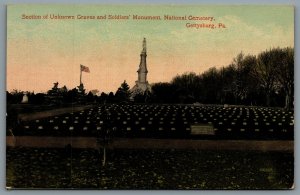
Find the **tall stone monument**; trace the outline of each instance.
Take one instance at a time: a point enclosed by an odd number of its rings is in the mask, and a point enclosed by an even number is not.
[[[148,74],[146,58],[147,56],[146,42],[146,38],[144,38],[143,41],[143,47],[140,56],[140,62],[138,72],[137,70],[138,75],[138,79],[135,83],[135,85],[131,90],[132,97],[133,97],[137,94],[140,93],[144,94],[147,91],[151,91],[151,87],[148,82],[147,79],[147,72]]]

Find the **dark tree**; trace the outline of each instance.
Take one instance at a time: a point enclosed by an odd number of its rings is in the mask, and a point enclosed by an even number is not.
[[[86,100],[88,101],[86,102],[94,102],[95,101],[95,97],[91,91],[87,94]]]
[[[116,101],[121,102],[128,102],[130,98],[130,94],[131,95],[129,88],[130,89],[129,85],[125,82],[127,81],[125,79],[124,81],[118,89],[115,95]]]
[[[7,92],[7,102],[12,104],[16,104],[21,103],[22,99],[24,94],[23,91],[21,91],[14,89],[11,93]]]
[[[110,92],[107,97],[107,103],[114,103],[115,101],[115,96],[113,92]]]
[[[277,78],[276,71],[278,68],[278,63],[281,59],[282,56],[278,55],[279,51],[275,49],[272,50],[266,51],[265,51],[259,54],[257,58],[257,62],[253,72],[256,78],[263,89],[265,94],[266,100],[266,106],[270,106],[271,104],[271,96],[273,91],[275,90]]]
[[[55,83],[53,83],[53,85],[52,89],[47,92],[47,94],[53,96],[57,96],[58,94],[59,87],[58,89],[58,87],[59,83],[57,82]]]
[[[294,90],[294,49],[292,48],[286,48],[282,49],[278,48],[270,51],[271,52],[277,53],[278,57],[278,62],[277,60],[278,65],[276,69],[276,77],[281,86],[283,91],[285,95],[285,109],[289,109],[293,108]]]
[[[7,103],[11,103],[9,104],[13,103],[13,95],[7,91],[6,92],[6,99]]]
[[[215,68],[210,68],[208,71],[204,72],[201,76],[204,89],[202,92],[204,101],[204,103],[215,104],[220,102],[219,100],[221,99],[222,91],[221,75],[219,71],[214,67]]]
[[[201,78],[198,76],[193,72],[189,73],[186,73],[182,75],[178,75],[172,79],[171,83],[176,89],[175,93],[175,97],[178,103],[192,103],[196,101],[201,101],[201,97],[202,85]]]
[[[78,89],[78,91],[79,95],[83,96],[87,93],[85,93],[85,89],[83,83],[82,83],[77,87]]]
[[[144,92],[140,90],[141,91],[138,91],[135,93],[134,100],[135,103],[147,103],[152,102],[152,95],[150,91],[148,90],[147,90]]]
[[[63,98],[65,103],[74,103],[76,102],[78,98],[78,94],[79,94],[77,89],[76,88],[72,88],[74,89],[68,91]]]
[[[99,98],[99,102],[102,103],[106,103],[108,98],[108,95],[106,93],[102,92]]]
[[[233,73],[234,80],[233,80],[231,89],[233,93],[235,99],[235,103],[244,104],[246,103],[249,98],[250,94],[253,90],[255,88],[256,90],[258,86],[256,85],[257,83],[251,73],[252,73],[255,67],[256,63],[256,57],[254,56],[248,55],[246,56],[241,52],[233,61],[234,72]]]
[[[35,93],[28,93],[31,95],[28,95],[29,99],[29,102],[32,104],[41,104],[45,103],[45,94],[41,93],[33,94]]]
[[[174,93],[175,89],[173,85],[169,83],[155,83],[154,85],[153,83],[152,90],[153,98],[154,102],[159,103],[174,103]]]
[[[221,68],[220,73],[221,85],[220,83],[221,94],[220,101],[218,101],[222,104],[235,104],[235,98],[233,93],[234,89],[234,85],[233,85],[235,78],[235,68],[233,65],[229,65],[229,66]]]

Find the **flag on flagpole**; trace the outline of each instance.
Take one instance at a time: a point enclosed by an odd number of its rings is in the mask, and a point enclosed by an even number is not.
[[[80,65],[81,69],[81,71],[90,73],[89,67],[82,65]]]

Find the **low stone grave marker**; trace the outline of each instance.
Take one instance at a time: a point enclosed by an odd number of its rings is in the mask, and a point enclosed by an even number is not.
[[[213,135],[215,134],[213,125],[211,124],[194,124],[192,125],[191,126],[191,135]]]

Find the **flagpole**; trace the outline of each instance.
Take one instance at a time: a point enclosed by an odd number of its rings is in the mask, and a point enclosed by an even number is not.
[[[82,73],[81,64],[80,67],[80,86],[82,83]]]

